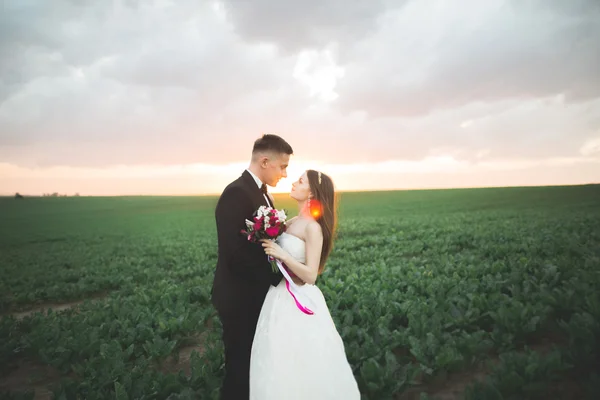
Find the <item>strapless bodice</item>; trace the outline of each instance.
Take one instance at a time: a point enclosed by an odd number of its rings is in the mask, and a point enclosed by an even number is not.
[[[290,254],[293,258],[302,263],[305,263],[305,242],[298,237],[284,232],[276,241],[280,246]]]

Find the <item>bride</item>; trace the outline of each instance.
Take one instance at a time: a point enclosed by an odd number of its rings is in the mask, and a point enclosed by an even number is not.
[[[332,248],[336,218],[334,185],[329,176],[313,170],[308,170],[292,186],[291,197],[298,201],[300,214],[288,221],[286,232],[275,242],[266,240],[262,243],[266,254],[275,257],[285,265],[290,276],[297,285],[302,296],[309,299],[313,315],[302,312],[287,288],[283,278],[277,287],[270,287],[261,310],[252,347],[250,371],[250,400],[300,399],[304,400],[335,399],[360,399],[359,389],[346,356],[343,342],[332,319],[322,292],[315,284],[318,275],[322,273],[326,261]]]

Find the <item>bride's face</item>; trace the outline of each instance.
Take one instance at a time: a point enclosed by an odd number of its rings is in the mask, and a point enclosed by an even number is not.
[[[298,201],[303,201],[309,198],[310,194],[310,187],[306,171],[296,182],[295,181],[292,185],[290,196],[294,199]]]

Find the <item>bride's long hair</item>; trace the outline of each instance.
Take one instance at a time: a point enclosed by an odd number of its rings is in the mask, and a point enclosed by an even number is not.
[[[337,197],[332,179],[327,175],[314,170],[307,170],[307,175],[309,183],[310,189],[313,195],[310,212],[321,226],[323,237],[323,245],[320,260],[318,274],[319,275],[323,272],[326,262],[332,250],[337,227]]]

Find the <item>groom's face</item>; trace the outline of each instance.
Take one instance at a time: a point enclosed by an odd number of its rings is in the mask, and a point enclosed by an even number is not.
[[[264,171],[264,182],[268,185],[274,187],[277,185],[280,179],[287,177],[287,168],[289,163],[290,155],[283,153],[279,154],[274,154],[271,156],[269,158]]]

